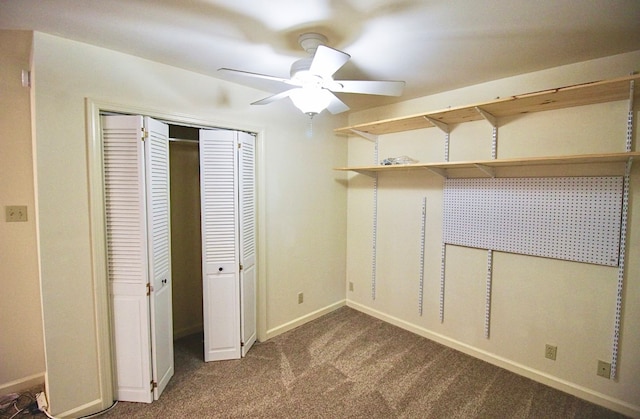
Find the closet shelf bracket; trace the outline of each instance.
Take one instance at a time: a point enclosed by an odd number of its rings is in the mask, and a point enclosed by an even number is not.
[[[423,115],[425,116],[423,117],[436,127],[438,128],[446,134],[450,133],[450,126],[447,124],[441,121],[431,117],[427,115]]]
[[[377,135],[354,129],[350,129],[350,131],[354,134],[359,136],[369,141],[374,142],[376,141],[378,137]]]
[[[494,169],[488,166],[480,164],[474,164],[475,167],[486,174],[492,178],[494,178],[496,177]]]
[[[448,175],[446,169],[431,167],[425,167],[423,168],[446,179],[448,178]]]
[[[352,171],[354,171],[357,173],[373,178],[377,178],[377,173],[373,171],[369,170],[360,170],[356,169]]]
[[[478,113],[495,128],[498,126],[497,122],[497,118],[493,115],[480,107],[476,106],[475,108]]]

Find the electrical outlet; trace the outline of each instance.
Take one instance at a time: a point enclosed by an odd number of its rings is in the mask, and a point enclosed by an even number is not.
[[[302,304],[304,300],[304,295],[301,291],[299,294],[298,292],[298,304]]]
[[[545,347],[545,356],[547,359],[554,360],[555,362],[556,358],[557,350],[557,346],[546,344]]]
[[[27,222],[27,206],[5,206],[6,216],[6,222]]]
[[[349,291],[354,291],[354,286],[353,282],[349,282],[348,288],[349,286]]]
[[[610,379],[611,371],[611,364],[609,363],[604,361],[598,360],[597,367],[597,375],[605,378]]]

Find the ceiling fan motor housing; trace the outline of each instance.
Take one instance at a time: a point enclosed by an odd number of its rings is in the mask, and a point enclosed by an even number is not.
[[[326,45],[328,41],[327,37],[321,34],[317,33],[302,33],[298,38],[298,42],[303,49],[312,56],[314,55],[316,50],[319,45]]]
[[[310,69],[311,64],[313,60],[313,58],[304,58],[296,61],[292,63],[290,71],[290,77],[292,78],[296,78],[296,74],[300,72],[307,71]]]
[[[290,76],[292,79],[296,79],[306,85],[314,85],[322,83],[322,78],[316,75],[312,75],[308,73],[312,63],[318,46],[326,44],[328,40],[324,35],[317,33],[303,33],[298,38],[299,45],[310,55],[308,57],[300,59],[292,63],[290,70]]]
[[[315,56],[318,46],[326,44],[328,40],[325,36],[317,33],[306,33],[299,36],[298,41],[300,45],[310,56],[300,59],[292,63],[290,71],[290,76],[292,80],[296,80],[301,84],[301,88],[291,90],[290,98],[297,107],[312,118],[328,106],[332,99],[332,95],[327,91],[323,89],[323,78],[319,75],[310,73],[309,71]]]

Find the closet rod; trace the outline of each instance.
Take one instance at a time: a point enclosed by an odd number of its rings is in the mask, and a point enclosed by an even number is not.
[[[174,138],[169,138],[168,140],[171,142],[177,142],[192,143],[197,144],[200,142],[197,140],[186,139]]]

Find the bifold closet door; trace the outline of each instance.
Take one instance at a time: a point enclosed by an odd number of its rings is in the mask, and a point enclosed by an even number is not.
[[[199,139],[200,163],[203,295],[204,357],[206,362],[220,360],[241,358],[240,319],[240,299],[238,233],[238,185],[237,132],[222,130],[201,130]]]
[[[174,373],[172,295],[170,221],[170,196],[168,128],[167,124],[145,117],[145,155],[147,206],[149,280],[151,285],[150,294],[150,315],[153,385],[154,399],[158,399]]]
[[[123,401],[150,402],[158,397],[173,374],[173,360],[170,251],[169,240],[168,127],[163,123],[139,116],[102,116],[107,262],[107,272],[110,289],[112,314],[112,339],[116,376],[117,398]]]
[[[257,305],[256,296],[256,208],[255,177],[255,136],[239,131],[238,136],[239,146],[238,150],[239,156],[239,198],[240,216],[239,220],[240,240],[240,253],[241,311],[241,340],[242,356],[244,357],[256,340],[257,332],[256,309]]]
[[[256,339],[256,299],[255,178],[254,162],[255,158],[255,137],[246,133],[222,130],[200,130],[201,213],[203,277],[203,307],[205,346],[205,362],[243,357]]]

